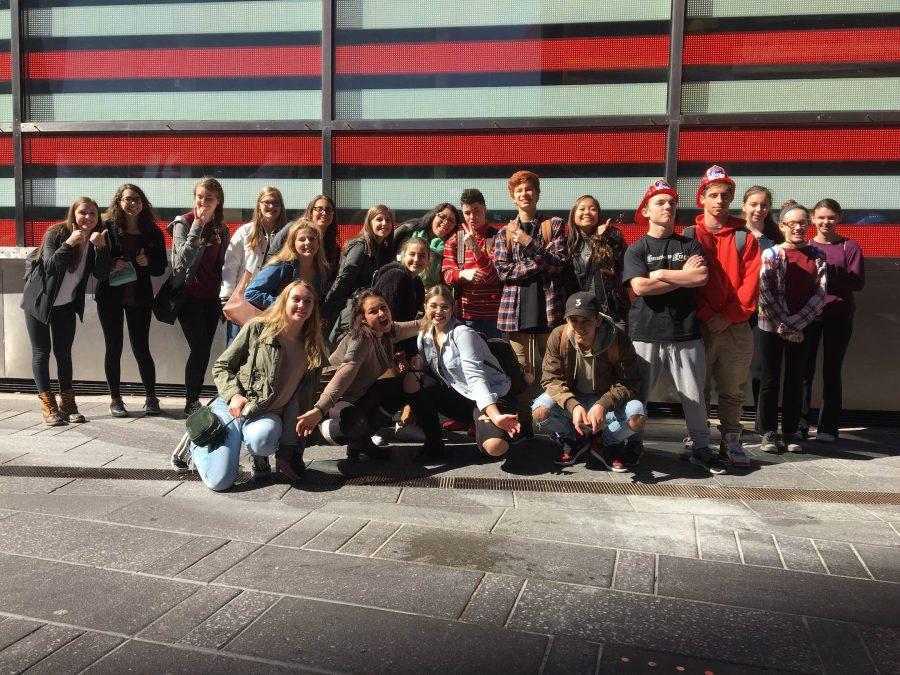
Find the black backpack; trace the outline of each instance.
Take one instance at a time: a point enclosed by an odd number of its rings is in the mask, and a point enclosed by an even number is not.
[[[502,371],[510,378],[511,384],[509,392],[509,396],[517,396],[523,392],[528,388],[528,384],[525,379],[523,370],[509,342],[499,338],[489,338],[486,342],[492,354],[497,360]],[[494,367],[490,362],[486,362],[487,365]]]

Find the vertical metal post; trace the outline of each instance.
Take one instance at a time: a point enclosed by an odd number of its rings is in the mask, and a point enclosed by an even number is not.
[[[19,0],[10,0],[11,32],[10,50],[11,54],[11,79],[13,152],[16,238],[16,246],[26,246],[25,228],[25,194],[24,151],[21,127],[25,107],[23,86],[22,31],[22,19],[23,3]]]
[[[668,125],[665,167],[666,180],[675,187],[678,175],[678,144],[682,115],[681,110],[682,88],[682,67],[686,4],[686,0],[672,0],[670,28],[670,47],[668,79],[667,112]]]
[[[336,0],[322,0],[322,27],[321,50],[322,65],[321,80],[322,112],[321,136],[322,148],[322,194],[333,196],[332,145],[332,125],[335,115],[335,98],[334,85],[335,61]]]

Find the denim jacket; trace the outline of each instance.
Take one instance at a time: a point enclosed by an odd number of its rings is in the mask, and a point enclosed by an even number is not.
[[[289,262],[279,262],[266,265],[255,275],[245,290],[244,298],[258,309],[265,309],[274,303],[280,293],[287,285],[300,278],[299,267]],[[315,289],[317,302],[320,306],[324,299],[323,279],[321,274],[317,274],[312,285]]]
[[[511,385],[510,379],[502,370],[487,344],[476,331],[462,324],[455,317],[448,325],[448,337],[444,344],[439,357],[434,339],[433,330],[419,333],[417,341],[419,350],[430,369],[442,382],[451,387],[464,397],[475,402],[479,410],[483,410],[508,392]],[[443,373],[438,364],[439,358],[444,367]],[[445,377],[444,373],[448,373],[450,378],[449,382]]]

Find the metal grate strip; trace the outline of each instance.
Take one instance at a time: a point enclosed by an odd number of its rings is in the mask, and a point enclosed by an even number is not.
[[[702,499],[747,500],[883,505],[900,505],[900,492],[876,492],[833,490],[669,484],[626,483],[598,481],[449,476],[400,476],[374,473],[350,478],[309,469],[304,480],[306,484],[335,486],[348,485],[538,492],[556,492],[574,494],[632,495]],[[200,480],[195,473],[181,474],[169,469],[106,468],[16,465],[0,465],[0,476],[35,478],[61,478],[80,479],[192,481]],[[248,480],[249,475],[243,472],[239,477],[240,482]],[[280,480],[276,474],[271,480]]]

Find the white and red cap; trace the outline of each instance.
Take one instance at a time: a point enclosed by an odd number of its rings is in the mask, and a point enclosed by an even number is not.
[[[733,179],[729,177],[725,169],[718,165],[712,165],[706,171],[699,185],[696,198],[697,207],[702,207],[701,198],[706,188],[712,183],[721,182],[730,185],[733,191],[737,188]]]
[[[679,197],[677,191],[665,180],[660,179],[655,181],[649,186],[636,210],[634,217],[634,222],[639,225],[646,227],[650,224],[647,218],[642,214],[642,210],[645,206],[649,199],[658,194],[667,194],[673,197],[677,205]]]

